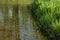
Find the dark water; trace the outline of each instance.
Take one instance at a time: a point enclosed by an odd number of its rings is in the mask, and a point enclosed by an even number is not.
[[[19,10],[19,27],[20,27],[20,38],[21,40],[37,40],[35,39],[35,36],[33,31],[33,24],[32,24],[33,22],[32,22],[31,18],[28,12],[24,12],[24,11]],[[10,22],[12,17],[12,12],[13,12],[13,10],[12,7],[9,7],[8,13],[9,13],[9,16],[8,16],[9,18],[8,18],[8,21],[10,25],[11,22]],[[4,23],[4,7],[3,10],[0,10],[0,23]],[[12,32],[12,38],[14,38],[14,40],[16,40],[14,37],[15,36],[15,29],[13,29],[13,32]],[[14,28],[16,28],[14,27]],[[24,9],[23,9],[24,10]],[[7,26],[8,27],[8,26]],[[13,40],[13,39],[12,40]]]
[[[33,33],[33,26],[31,18],[28,12],[24,12],[23,10],[23,12],[19,11],[20,23],[20,30],[21,40],[35,40],[35,37]]]

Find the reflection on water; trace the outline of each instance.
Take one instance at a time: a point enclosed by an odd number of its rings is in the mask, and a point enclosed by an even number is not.
[[[33,33],[33,24],[32,24],[32,21],[30,15],[28,14],[28,12],[25,13],[24,11],[19,10],[19,27],[20,27],[20,38],[21,38],[21,40],[35,40],[35,37]],[[11,31],[11,34],[12,36],[11,37],[14,38],[14,39],[11,40],[17,40],[14,37],[17,36],[15,35],[15,27],[13,27],[14,25],[13,23],[12,26],[10,25],[11,24],[11,22],[14,22],[14,21],[12,21],[12,12],[13,12],[13,8],[12,7],[9,7],[9,10],[8,10],[9,16],[8,16],[8,23],[10,24],[7,26],[8,29],[5,29],[8,30],[11,27],[12,28],[14,29]],[[4,23],[4,11],[3,10],[5,10],[4,7],[2,11],[0,11],[0,22]],[[10,31],[9,32],[7,31],[8,34],[10,33]],[[25,10],[23,9],[23,10]],[[10,26],[10,27],[9,27]]]
[[[33,31],[33,26],[32,21],[29,14],[27,13],[29,12],[24,11],[26,12],[22,11],[24,12],[19,11],[20,21],[20,30],[21,40],[35,40],[35,37],[32,31]],[[23,10],[24,10],[24,9],[23,8]]]

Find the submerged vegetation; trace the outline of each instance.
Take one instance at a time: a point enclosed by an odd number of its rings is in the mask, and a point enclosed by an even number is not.
[[[31,5],[31,14],[34,20],[35,21],[38,28],[35,30],[39,30],[39,32],[40,32],[45,36],[49,39],[47,40],[59,40],[60,35],[59,37],[60,33],[60,0],[34,0],[34,1]]]

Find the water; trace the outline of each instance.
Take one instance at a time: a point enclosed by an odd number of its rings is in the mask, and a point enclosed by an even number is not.
[[[35,37],[32,31],[33,31],[33,26],[31,18],[28,12],[23,9],[22,8],[22,12],[19,11],[20,19],[20,30],[21,40],[35,40]]]
[[[35,39],[35,36],[33,32],[33,23],[31,18],[28,12],[27,9],[24,8],[22,9],[21,8],[19,9],[19,27],[20,27],[20,38],[21,40],[37,40]],[[13,25],[12,26],[10,25],[11,24],[11,22],[12,21],[11,18],[12,18],[12,13],[13,13],[13,10],[12,7],[9,7],[8,13],[9,13],[9,16],[8,16],[9,18],[8,19],[9,26],[8,25],[6,30],[10,29],[10,26],[11,26],[12,28],[14,28],[12,31],[12,32],[6,31],[6,35],[8,33],[9,34],[9,33],[13,35],[10,36],[13,38],[11,40],[16,40],[16,38],[14,38],[16,35],[15,35],[15,27],[13,27]],[[3,10],[2,11],[0,11],[0,22],[3,22],[4,23],[4,12],[2,12],[5,9],[3,8]],[[10,38],[10,37],[9,37]],[[10,39],[9,39],[10,40]]]

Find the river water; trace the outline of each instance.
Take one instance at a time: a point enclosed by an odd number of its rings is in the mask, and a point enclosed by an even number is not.
[[[29,13],[26,8],[22,8],[23,9],[19,8],[19,30],[20,30],[20,40],[36,40],[35,35],[34,35],[33,22],[31,18]],[[9,21],[8,20],[9,24],[11,24],[10,20],[11,21],[11,18],[12,18],[12,12],[13,12],[13,10],[12,7],[9,7],[9,18],[8,18]],[[4,11],[3,11],[4,9],[2,11],[0,10],[0,23],[4,23]],[[14,38],[15,37],[15,26],[13,30],[11,33],[12,34],[12,39],[11,40],[16,40],[16,38]],[[9,26],[6,27],[9,28]],[[7,32],[9,34],[8,32]],[[7,30],[7,29],[6,30]],[[9,40],[10,40],[10,39]]]
[[[27,10],[23,8],[21,12],[20,10],[19,13],[20,19],[19,17],[20,21],[20,30],[21,40],[35,40],[35,38],[33,30],[33,23],[31,18]]]

